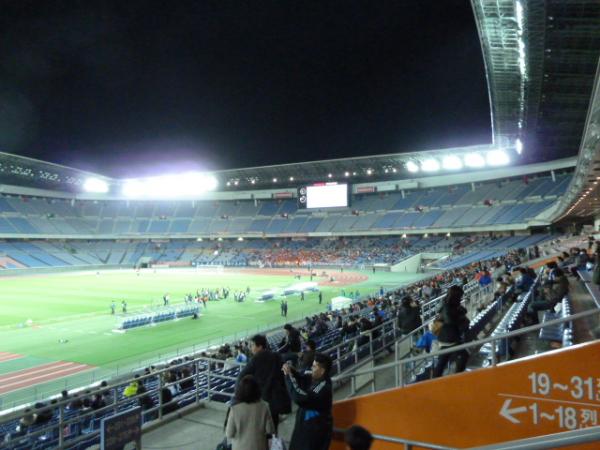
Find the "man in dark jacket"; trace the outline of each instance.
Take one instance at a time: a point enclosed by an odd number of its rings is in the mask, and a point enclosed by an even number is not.
[[[398,313],[398,327],[400,332],[404,335],[408,334],[414,330],[421,326],[422,322],[420,313],[420,309],[417,303],[409,296],[405,296],[402,300],[402,303]]]
[[[296,372],[291,365],[287,364],[282,367],[288,389],[293,400],[299,407],[296,416],[295,424],[290,444],[289,450],[328,450],[331,441],[333,428],[332,409],[332,386],[330,376],[332,361],[330,357],[321,353],[317,353],[313,362],[311,375],[304,376]]]
[[[299,361],[299,370],[302,374],[306,371],[311,369],[314,361],[314,357],[316,352],[316,343],[312,340],[307,340],[306,343],[306,348],[301,354]]]
[[[539,323],[538,315],[538,311],[548,310],[552,310],[557,303],[561,302],[563,298],[569,293],[569,282],[564,273],[561,269],[557,268],[553,272],[553,276],[554,278],[551,285],[547,286],[543,291],[543,295],[536,297],[533,302],[528,305],[528,315],[532,323],[535,324]]]
[[[283,363],[281,356],[277,353],[270,351],[265,335],[254,335],[250,341],[250,350],[253,355],[249,362],[241,371],[238,377],[238,381],[247,375],[253,375],[259,383],[261,390],[261,398],[269,404],[270,409],[275,429],[277,431],[279,420],[279,414],[286,414],[291,412],[291,402],[285,386],[284,378],[281,371]]]
[[[439,333],[438,338],[441,350],[462,344],[469,327],[469,322],[466,309],[461,306],[463,291],[461,287],[453,284],[448,290],[441,306],[438,317],[443,323]],[[433,377],[441,377],[447,364],[452,358],[456,363],[456,372],[461,372],[465,370],[469,354],[466,350],[461,350],[456,352],[448,353],[439,356],[433,371]]]
[[[284,362],[289,361],[296,365],[298,358],[298,354],[301,350],[301,337],[300,333],[296,328],[289,324],[286,324],[284,327],[286,335],[282,340],[279,345],[279,351],[282,355]]]

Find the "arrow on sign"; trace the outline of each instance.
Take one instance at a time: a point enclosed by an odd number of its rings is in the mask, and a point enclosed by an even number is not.
[[[523,406],[522,407],[510,408],[511,403],[513,399],[506,399],[500,411],[500,415],[508,420],[513,423],[516,424],[522,423],[517,418],[513,417],[513,413],[514,414],[522,413],[527,411],[527,407]]]

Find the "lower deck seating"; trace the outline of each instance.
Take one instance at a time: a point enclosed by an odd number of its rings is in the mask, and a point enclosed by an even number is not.
[[[563,322],[563,323],[546,327],[541,329],[539,335],[539,339],[562,343],[562,347],[573,345],[573,335],[572,324]],[[553,320],[567,317],[572,314],[571,302],[568,296],[565,296],[560,303],[560,312],[550,311],[546,311],[543,313],[542,324]]]

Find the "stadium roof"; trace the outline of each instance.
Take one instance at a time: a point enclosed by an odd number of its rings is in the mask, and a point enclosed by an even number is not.
[[[407,161],[422,161],[427,158],[480,152],[484,153],[497,149],[519,149],[518,139],[524,144],[524,156],[518,163],[556,159],[575,154],[580,145],[600,51],[600,2],[596,0],[471,0],[480,37],[490,97],[493,144],[480,146],[309,162],[228,170],[214,172],[222,189],[229,182],[233,188],[236,180],[240,188],[272,186],[274,178],[282,184],[293,179],[294,183],[346,179],[356,182],[365,182],[372,178],[381,180],[416,176],[406,171]],[[0,157],[0,183],[76,192],[81,190],[86,178],[92,176],[110,182],[118,182],[107,177],[59,165],[3,153]]]
[[[586,219],[592,217],[596,218],[600,216],[600,63],[599,63],[594,87],[594,91],[587,118],[579,156],[575,173],[572,181],[567,192],[560,201],[553,218],[568,221]]]
[[[471,0],[481,41],[490,98],[493,134],[493,142],[500,146],[520,138],[525,145],[525,159],[548,160],[575,154],[579,148],[600,51],[600,2],[593,0],[566,1],[562,0]]]

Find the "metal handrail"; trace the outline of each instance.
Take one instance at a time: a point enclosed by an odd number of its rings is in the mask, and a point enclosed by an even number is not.
[[[489,445],[469,448],[469,450],[538,450],[561,447],[600,441],[600,426],[593,427],[556,433],[542,436],[533,437]]]
[[[418,447],[425,448],[433,450],[455,450],[455,447],[451,447],[417,441],[378,434],[372,434],[373,439],[391,443],[404,444],[405,450],[410,450],[414,447]],[[334,433],[343,433],[347,430],[343,429],[334,427]]]
[[[542,436],[538,436],[488,445],[482,446],[470,447],[465,450],[547,450],[545,449],[569,446],[600,441],[600,426],[590,427],[590,428],[566,431]],[[375,440],[400,444],[404,444],[405,449],[409,450],[415,447],[420,447],[435,450],[454,450],[456,447],[451,447],[400,438],[378,434],[371,434]],[[339,428],[334,428],[334,432],[339,433],[343,433],[347,430]]]
[[[547,327],[573,321],[600,313],[600,307],[557,319],[555,319],[516,330],[506,333],[463,344],[453,346],[423,355],[419,355],[403,359],[397,362],[387,363],[372,369],[360,370],[355,372],[334,377],[336,381],[343,379],[370,374],[382,370],[388,369],[400,365],[432,358],[436,356],[453,353],[482,345],[486,343],[494,343],[500,340],[507,339],[525,334]]]

